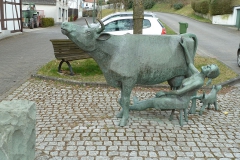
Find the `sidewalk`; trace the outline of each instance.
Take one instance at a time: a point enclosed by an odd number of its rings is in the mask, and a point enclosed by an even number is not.
[[[152,159],[161,160],[175,159],[180,160],[203,159],[220,159],[225,160],[240,159],[240,118],[239,120],[240,110],[239,106],[240,102],[240,87],[233,88],[232,90],[225,94],[218,95],[218,105],[221,111],[216,111],[213,109],[205,110],[203,116],[195,115],[189,115],[189,121],[181,128],[178,123],[178,112],[176,112],[172,122],[168,120],[171,111],[161,111],[153,109],[144,111],[132,111],[127,126],[123,127],[118,127],[119,119],[115,117],[121,108],[117,102],[120,95],[120,90],[108,87],[102,87],[80,86],[55,83],[47,81],[32,79],[26,82],[7,97],[6,100],[21,99],[25,99],[36,102],[37,108],[37,121],[36,160],[115,160],[119,159],[124,160],[148,160]],[[131,95],[144,99],[154,96],[155,92],[150,88],[136,88]]]
[[[55,27],[50,27],[42,30],[38,29],[32,29],[31,32],[23,32],[22,34],[14,36],[4,39],[0,40],[0,49],[1,47],[0,54],[0,68],[1,72],[0,77],[0,101],[7,95],[11,92],[18,87],[28,79],[30,78],[31,74],[36,73],[37,69],[48,62],[54,59],[53,49],[50,39],[59,38],[67,38],[61,33],[60,26],[53,26]]]

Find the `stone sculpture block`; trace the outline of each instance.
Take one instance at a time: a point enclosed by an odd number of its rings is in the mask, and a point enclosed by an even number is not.
[[[2,101],[0,104],[0,160],[35,160],[35,148],[36,132],[35,128],[36,120],[36,106],[34,102],[25,100],[15,100],[11,101]]]

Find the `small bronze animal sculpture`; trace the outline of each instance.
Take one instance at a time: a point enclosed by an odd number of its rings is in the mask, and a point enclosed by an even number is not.
[[[212,89],[209,94],[202,93],[204,94],[200,95],[194,96],[190,99],[199,99],[200,101],[201,104],[202,102],[202,106],[199,113],[201,116],[206,106],[208,106],[208,110],[209,109],[211,104],[213,104],[215,108],[215,110],[218,110],[217,101],[217,94],[222,88],[222,86],[220,85],[213,85]]]
[[[128,120],[129,114],[130,95],[132,90],[136,84],[142,84],[147,85],[158,84],[180,76],[189,77],[189,69],[186,63],[184,52],[180,43],[182,37],[185,37],[185,44],[189,51],[189,56],[193,62],[197,46],[197,39],[195,35],[190,33],[179,35],[166,35],[162,36],[156,35],[133,35],[129,34],[123,35],[111,35],[103,32],[104,30],[104,24],[99,20],[98,20],[101,25],[101,28],[97,27],[91,27],[91,25],[86,25],[82,26],[66,22],[62,24],[61,28],[63,33],[71,40],[83,50],[87,52],[98,64],[102,71],[106,79],[107,83],[111,86],[121,88],[121,93],[120,104],[122,108],[121,112],[116,117],[122,118],[120,122],[120,126],[125,126]]]

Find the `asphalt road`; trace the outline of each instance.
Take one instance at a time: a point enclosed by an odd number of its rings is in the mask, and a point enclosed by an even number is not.
[[[197,53],[204,56],[207,56],[215,58],[221,61],[232,69],[237,73],[240,74],[240,69],[237,65],[237,51],[240,41],[240,31],[238,31],[236,27],[232,27],[219,25],[215,25],[207,23],[202,23],[184,16],[173,14],[156,12],[157,17],[164,23],[177,33],[179,33],[179,22],[188,23],[188,25],[187,32],[196,34],[198,39],[198,48]]]
[[[22,34],[17,35],[0,40],[0,101],[27,80],[31,77],[31,74],[35,74],[37,70],[51,60],[55,59],[52,45],[49,39],[63,39],[68,38],[61,33],[60,25],[54,25],[56,26],[46,28],[42,28],[28,29],[24,28]],[[87,24],[83,19],[82,20],[78,20],[74,23],[81,24]],[[87,18],[90,24],[92,19],[93,18]]]

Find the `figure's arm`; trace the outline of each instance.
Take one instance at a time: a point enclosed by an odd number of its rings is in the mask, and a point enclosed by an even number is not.
[[[177,90],[172,90],[167,92],[165,91],[161,91],[156,93],[156,97],[159,97],[167,95],[180,95],[185,94],[189,92],[195,90],[193,89],[197,89],[201,87],[201,83],[197,81],[194,82],[189,85],[184,86],[184,87]]]
[[[183,48],[187,64],[192,73],[199,73],[199,72],[195,66],[194,65],[192,58],[191,59],[190,54],[187,48],[187,44],[185,39],[186,38],[182,37],[182,42],[180,42],[180,43]]]

